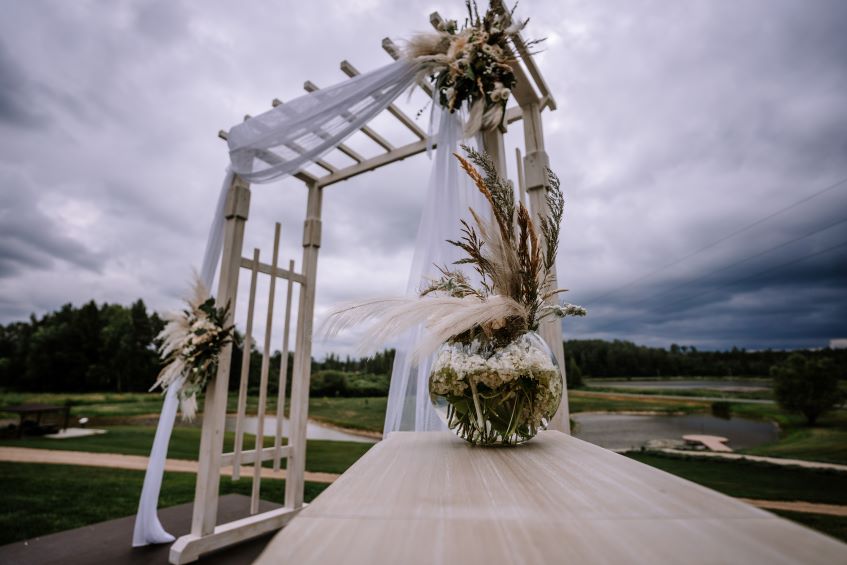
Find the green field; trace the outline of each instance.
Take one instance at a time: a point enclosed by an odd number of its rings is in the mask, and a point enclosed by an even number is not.
[[[628,457],[699,484],[734,497],[768,500],[793,501],[847,505],[847,473],[777,466],[744,461],[708,460],[629,452]],[[847,517],[781,511],[774,513],[847,542]]]
[[[739,399],[753,399],[772,400],[774,396],[772,390],[743,391],[728,391],[705,388],[670,388],[664,389],[647,387],[643,388],[617,387],[604,386],[601,381],[595,381],[580,389],[580,391],[636,394],[650,396],[674,396],[693,397]]]
[[[120,423],[123,418],[130,421],[137,416],[158,416],[162,405],[162,395],[157,393],[86,393],[82,394],[62,393],[18,393],[0,392],[0,407],[18,404],[48,404],[61,406],[71,403],[71,414],[74,418],[85,417],[93,418],[93,422]],[[387,403],[387,397],[367,397],[351,398],[336,397],[332,398],[309,398],[309,415],[312,419],[336,426],[365,431],[381,432]],[[255,415],[257,408],[257,398],[253,395],[248,397],[247,412]],[[228,400],[228,411],[233,414],[237,408],[237,395],[231,393]],[[266,409],[268,414],[276,413],[276,398],[269,398]],[[17,415],[0,411],[0,415],[10,420],[17,421]]]
[[[832,504],[847,505],[847,473],[792,467],[786,467],[746,461],[675,457],[670,455],[632,452],[625,455],[633,459],[732,496],[766,500],[799,501]]]
[[[118,426],[106,428],[106,434],[58,440],[40,437],[0,440],[0,445],[32,448],[110,453],[145,456],[149,455],[156,429],[149,426]],[[306,470],[318,472],[342,473],[370,448],[372,444],[318,440],[308,440],[307,445]],[[200,439],[200,429],[194,428],[176,427],[172,434],[168,452],[168,458],[196,460],[198,455]],[[234,433],[226,432],[224,442],[224,452],[232,451]],[[245,435],[245,448],[253,447],[255,436]],[[265,437],[265,446],[273,446],[273,439]]]
[[[751,454],[840,463],[847,463],[847,410],[838,410],[821,418],[819,427],[807,428],[801,416],[787,413],[774,404],[732,402],[730,408],[733,416],[765,421],[773,421],[780,425],[781,437],[778,442],[744,451]],[[13,393],[0,393],[0,406],[22,402],[41,402],[62,405],[67,399],[74,403],[72,411],[77,416],[95,416],[95,425],[125,423],[131,426],[138,416],[158,414],[161,404],[161,396],[155,393],[105,394],[45,394],[29,395]],[[591,411],[604,412],[648,412],[670,414],[710,413],[713,402],[686,398],[670,399],[649,395],[639,396],[583,390],[568,391],[571,413]],[[382,432],[387,397],[351,398],[310,398],[310,418],[335,426],[374,432]],[[190,431],[183,431],[190,459],[195,441]],[[172,457],[180,457],[183,448],[178,444],[172,444]],[[235,410],[235,396],[230,396],[230,409]],[[275,410],[272,401],[268,411]],[[130,441],[129,446],[137,445]]]
[[[0,462],[0,545],[131,515],[137,511],[138,499],[145,472],[116,469],[74,466],[26,464]],[[165,473],[160,499],[160,508],[194,501],[195,475],[187,473]],[[264,479],[262,483],[262,499],[282,501],[284,497],[284,481]],[[221,482],[221,495],[236,493],[250,496],[252,486],[249,479],[235,482],[224,478]],[[306,482],[304,499],[309,502],[329,485]]]

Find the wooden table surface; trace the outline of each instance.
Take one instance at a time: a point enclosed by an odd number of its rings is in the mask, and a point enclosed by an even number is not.
[[[475,448],[448,433],[398,432],[376,445],[273,539],[256,564],[448,564],[471,565],[564,563],[807,564],[847,564],[847,545],[742,502],[567,435],[548,430],[526,444],[513,448]]]

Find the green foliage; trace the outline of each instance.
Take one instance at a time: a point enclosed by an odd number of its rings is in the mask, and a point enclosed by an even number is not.
[[[140,426],[115,426],[107,428],[106,434],[56,440],[42,437],[28,437],[21,439],[8,439],[0,440],[0,445],[41,449],[79,451],[97,453],[116,453],[130,455],[149,456],[156,430],[154,427]],[[341,474],[363,455],[372,445],[367,443],[319,440],[307,440],[306,471]],[[173,459],[198,460],[201,428],[174,427],[168,450],[168,457]],[[224,436],[224,452],[233,451],[234,433],[226,432]],[[256,437],[247,433],[244,444],[252,448]],[[266,447],[273,446],[273,437],[268,436],[264,438]]]
[[[783,362],[772,367],[771,374],[774,379],[774,390],[776,398],[780,405],[787,410],[800,412],[805,416],[809,425],[814,425],[820,416],[835,407],[842,400],[842,394],[839,388],[834,363],[829,359],[810,359],[800,354],[793,354]]]
[[[27,464],[0,462],[0,545],[131,515],[137,510],[144,472],[118,469],[60,465]],[[196,476],[190,473],[170,473],[165,473],[160,498],[160,508],[193,502]],[[285,481],[281,480],[262,479],[262,499],[283,501]],[[227,479],[220,482],[221,495],[236,493],[250,496],[252,487],[249,480],[231,481]],[[306,482],[304,500],[310,502],[329,485]]]
[[[815,514],[800,512],[795,512],[776,510],[768,510],[771,512],[778,515],[845,542],[847,542],[847,517],[821,514]]]
[[[834,471],[778,466],[747,461],[723,460],[678,457],[667,454],[643,453],[628,453],[628,457],[705,486],[731,496],[767,500],[784,500],[843,505],[847,503],[847,474]]]
[[[387,396],[389,385],[389,375],[378,375],[363,373],[349,373],[337,370],[323,370],[312,373],[310,384],[310,396],[317,397],[354,397]]]
[[[47,314],[40,319],[32,316],[29,322],[18,322],[0,327],[0,387],[12,390],[67,392],[108,390],[120,392],[148,390],[159,368],[158,356],[153,347],[153,339],[164,325],[156,313],[148,315],[144,301],[138,300],[129,307],[105,304],[99,306],[92,301],[77,309],[68,303],[56,312]]]
[[[619,340],[610,341],[598,340],[567,340],[564,348],[581,368],[585,377],[595,378],[610,377],[728,376],[768,376],[770,367],[787,359],[793,352],[769,350],[752,351],[736,348],[723,351],[701,351],[692,346],[672,344],[668,349],[635,345],[631,342]],[[847,379],[847,349],[825,349],[803,351],[808,358],[830,358],[834,361],[836,375],[841,379]]]
[[[566,371],[567,389],[575,389],[582,388],[584,385],[581,369],[573,357],[568,356],[568,359],[566,365]]]

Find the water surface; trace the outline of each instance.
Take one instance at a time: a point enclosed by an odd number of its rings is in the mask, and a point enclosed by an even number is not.
[[[734,450],[751,447],[778,440],[778,430],[773,423],[756,421],[740,418],[734,418],[727,420],[708,415],[700,414],[677,416],[612,414],[598,413],[579,413],[571,415],[576,424],[574,436],[609,449],[638,449],[653,439],[681,440],[683,435],[694,434],[714,435],[729,438],[727,445]]]

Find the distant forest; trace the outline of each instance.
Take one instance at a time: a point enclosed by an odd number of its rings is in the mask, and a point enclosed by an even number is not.
[[[155,312],[149,312],[143,301],[139,300],[128,307],[90,302],[80,307],[67,305],[40,318],[32,316],[29,321],[0,325],[0,390],[42,392],[132,392],[148,390],[160,368],[154,339],[165,324]],[[771,366],[786,359],[791,352],[774,350],[750,351],[734,348],[729,351],[700,351],[693,347],[673,345],[668,349],[640,346],[627,341],[569,340],[564,344],[570,370],[576,368],[585,377],[704,376],[767,376]],[[330,354],[322,361],[312,361],[312,395],[358,396],[386,394],[394,355],[391,349],[369,358],[355,359]],[[841,378],[847,378],[847,349],[804,351],[809,357],[828,357],[834,360]],[[230,388],[237,388],[243,352],[241,335],[236,335]],[[257,380],[261,363],[261,352],[251,351],[251,383]],[[282,356],[277,350],[271,357],[271,375],[278,374]],[[288,354],[289,376],[294,355]]]

